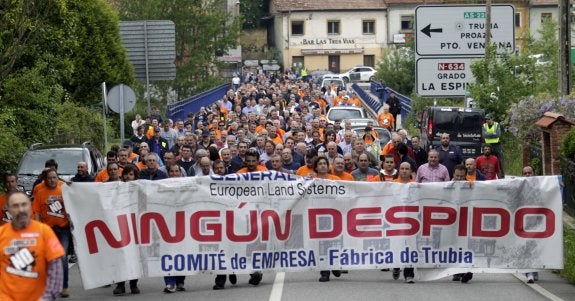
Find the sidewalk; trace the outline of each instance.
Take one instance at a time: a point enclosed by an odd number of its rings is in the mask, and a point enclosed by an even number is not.
[[[526,282],[525,275],[521,274],[515,274],[515,276],[536,291],[550,300],[556,301],[563,300],[575,300],[575,285],[570,283],[566,279],[561,277],[556,271],[546,270],[539,273],[539,280],[534,284],[527,284]],[[575,229],[575,219],[564,212],[563,217],[563,222],[568,228]]]
[[[559,276],[559,274],[550,270],[546,270],[539,273],[539,281],[533,284],[526,283],[526,278],[524,274],[514,274],[519,279],[525,282],[525,284],[533,289],[550,300],[557,301],[564,300],[566,301],[571,300],[575,300],[575,285],[570,283],[565,279]]]

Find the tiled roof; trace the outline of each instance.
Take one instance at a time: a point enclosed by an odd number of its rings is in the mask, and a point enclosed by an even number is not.
[[[545,112],[543,117],[539,119],[536,123],[537,126],[544,128],[548,128],[554,123],[559,120],[572,125],[575,125],[575,122],[572,121],[566,118],[561,114],[552,112]]]
[[[386,7],[385,0],[314,0],[274,0],[274,6],[277,11],[317,11],[324,10],[322,11],[333,10],[363,10],[368,9],[372,10],[379,9],[385,9]]]
[[[531,5],[537,6],[538,5],[554,5],[558,6],[559,4],[559,0],[530,0],[529,3]],[[571,5],[572,4],[575,4],[575,0],[570,0]]]
[[[389,6],[405,4],[419,5],[432,4],[456,4],[458,3],[463,4],[467,1],[441,0],[273,0],[273,5],[276,11],[318,11],[341,10],[370,10],[385,9]],[[558,5],[558,0],[523,0],[532,6],[551,5]],[[492,4],[499,4],[505,2],[496,0]],[[575,3],[575,0],[571,0],[570,3]]]
[[[423,5],[426,4],[440,4],[445,2],[445,0],[385,0],[385,1],[388,5],[405,4]]]
[[[530,0],[530,5],[549,5],[553,4],[558,5],[558,0]]]

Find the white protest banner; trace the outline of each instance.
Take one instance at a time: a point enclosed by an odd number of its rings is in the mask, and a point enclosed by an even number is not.
[[[525,269],[559,269],[563,267],[562,218],[562,202],[558,176],[519,178],[480,182],[451,182],[420,184],[310,180],[274,172],[261,172],[248,174],[206,177],[174,178],[158,181],[145,181],[98,183],[76,183],[63,189],[65,205],[74,227],[73,232],[84,288],[90,289],[114,282],[145,277],[190,275],[206,272],[243,274],[256,270],[297,271],[349,269],[375,269],[399,267],[466,269],[484,272],[514,272]]]

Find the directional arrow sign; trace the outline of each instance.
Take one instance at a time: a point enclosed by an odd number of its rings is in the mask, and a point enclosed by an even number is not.
[[[438,6],[431,5],[416,7],[415,31],[416,41],[416,55],[421,56],[435,56],[458,55],[465,56],[484,55],[485,51],[486,11],[485,5]],[[510,5],[493,5],[491,11],[491,42],[496,44],[498,51],[515,51],[514,18],[514,8]]]
[[[425,34],[429,37],[431,37],[431,32],[442,33],[444,29],[440,28],[431,29],[431,24],[429,24],[429,25],[425,27],[420,31]]]

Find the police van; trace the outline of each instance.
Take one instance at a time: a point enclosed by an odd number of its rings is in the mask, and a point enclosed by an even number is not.
[[[452,107],[440,107],[432,106],[417,114],[417,120],[416,124],[420,129],[420,134],[422,146],[427,150],[441,145],[440,140],[441,134],[445,133],[449,133],[451,143],[458,146],[461,150],[464,158],[475,158],[481,154],[481,147],[483,142],[482,135],[482,126],[484,122],[485,113],[483,109],[474,108]]]

